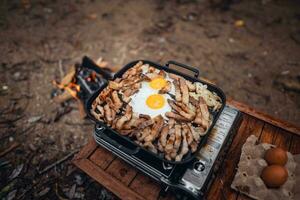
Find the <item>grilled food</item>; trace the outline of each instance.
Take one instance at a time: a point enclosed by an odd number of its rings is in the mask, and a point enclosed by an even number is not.
[[[112,128],[116,130],[121,134],[131,138],[138,144],[154,153],[162,153],[166,159],[170,160],[181,161],[189,151],[195,152],[201,139],[205,134],[212,121],[210,110],[218,110],[221,106],[221,99],[215,94],[206,89],[205,85],[198,83],[193,83],[177,75],[164,72],[139,61],[135,66],[126,71],[121,77],[109,82],[107,87],[102,91],[92,104],[91,113],[96,119],[105,123]]]

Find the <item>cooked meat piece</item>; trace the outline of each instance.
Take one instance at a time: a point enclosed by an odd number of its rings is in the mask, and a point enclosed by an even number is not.
[[[114,81],[109,81],[108,87],[111,89],[116,90],[118,90],[122,88],[122,84],[120,83],[118,83]]]
[[[189,103],[189,92],[188,87],[185,80],[182,78],[179,79],[181,93],[182,95],[182,103],[186,104],[187,106]]]
[[[126,97],[130,97],[131,96],[140,90],[138,89],[132,88],[134,89],[126,89],[123,93]]]
[[[142,118],[149,120],[152,118],[148,115],[144,114],[139,114],[139,117]]]
[[[190,146],[191,150],[192,153],[196,152],[196,151],[198,147],[198,143],[194,141],[193,141]]]
[[[194,120],[194,123],[200,125],[202,125],[202,115],[200,107],[200,105],[198,105],[196,112],[196,116]]]
[[[122,78],[116,78],[114,81],[114,82],[119,83],[122,81]]]
[[[175,124],[175,120],[172,118],[170,118],[168,122],[169,130],[172,129]]]
[[[162,130],[160,135],[159,142],[163,148],[164,146],[165,148],[167,141],[167,137],[169,133],[169,126],[167,125],[165,126],[164,126]]]
[[[180,125],[178,124],[176,124],[175,127],[175,140],[171,155],[171,158],[175,158],[179,149],[180,145],[182,141],[182,130]]]
[[[116,123],[116,129],[121,130],[125,122],[129,121],[131,119],[132,115],[132,108],[129,104],[128,106],[127,104],[125,114],[121,117],[120,117]]]
[[[180,115],[173,112],[166,112],[165,114],[168,118],[172,118],[179,121],[190,121],[188,120],[184,117]]]
[[[197,131],[195,129],[192,125],[193,124],[188,123],[187,125],[189,129],[191,134],[192,134],[193,138],[196,142],[198,142],[200,138],[200,133]]]
[[[204,136],[206,133],[205,129],[203,127],[199,126],[200,127],[194,127],[194,131],[200,136]]]
[[[187,134],[187,130],[183,130],[182,134],[183,138],[182,142],[181,149],[178,155],[176,156],[175,161],[181,161],[183,156],[188,153],[189,149],[188,147]]]
[[[198,99],[197,101],[194,97],[190,96],[189,100],[191,104],[195,107],[198,107],[199,101],[198,103]]]
[[[192,83],[190,81],[186,80],[186,84],[190,92],[192,92],[196,91],[196,86]]]
[[[97,109],[98,110],[101,117],[105,116],[104,115],[104,110],[102,106],[98,105],[97,104],[96,109],[93,109],[96,110]]]
[[[150,82],[151,80],[151,78],[144,74],[140,75],[142,76],[141,78],[141,82],[142,81]]]
[[[175,80],[179,80],[180,76],[177,75],[172,73],[170,73],[168,74],[170,78]]]
[[[191,104],[187,105],[180,102],[173,102],[178,106],[185,112],[191,114],[194,118],[196,114],[196,108],[192,105]]]
[[[149,73],[151,73],[155,71],[157,69],[155,67],[151,66],[150,66],[148,70]]]
[[[171,157],[170,154],[165,154],[165,159],[169,160],[170,162],[172,159]]]
[[[165,78],[166,76],[166,72],[162,70],[160,70],[158,74],[160,76]]]
[[[144,145],[144,147],[145,147],[152,152],[156,154],[157,154],[157,150],[155,146],[150,142],[146,142]]]
[[[164,120],[162,116],[160,115],[155,119],[156,123],[153,125],[150,135],[145,138],[146,143],[147,142],[151,142],[155,140],[158,136],[164,124]]]
[[[137,128],[140,129],[144,129],[144,128],[149,126],[153,124],[154,122],[154,120],[152,119],[148,119],[150,120],[145,121],[140,124],[139,124]]]
[[[111,128],[114,129],[116,128],[116,124],[120,117],[118,119],[118,117],[114,119],[111,123]]]
[[[154,72],[153,73],[149,73],[145,74],[146,79],[151,80],[158,78],[161,78],[162,76]]]
[[[96,113],[92,108],[90,111],[91,113],[97,120],[102,121],[103,121],[102,117],[103,117],[100,113]]]
[[[136,136],[139,141],[144,141],[145,137],[149,136],[151,132],[151,129],[148,127],[143,130],[138,132],[138,134]]]
[[[112,115],[112,111],[107,103],[104,107],[104,115],[107,123],[110,124],[111,124],[112,120],[113,120]]]
[[[168,154],[172,152],[175,139],[175,134],[171,134],[170,135],[170,136],[167,141],[165,148],[166,155],[167,154]],[[172,128],[170,131],[171,133]],[[175,131],[173,128],[174,132],[175,133]]]
[[[201,96],[200,98],[200,108],[202,116],[202,125],[204,129],[207,129],[209,125],[209,114],[210,116],[208,109],[207,104],[206,104],[204,99]]]
[[[130,77],[130,76],[134,76],[135,75],[142,70],[140,69],[142,68],[140,68],[143,64],[140,60],[137,64],[125,72],[122,76],[123,79],[126,79]]]
[[[173,81],[173,82],[175,89],[175,98],[177,102],[180,102],[182,99],[182,97],[179,85],[178,81]]]
[[[164,148],[160,142],[161,141],[158,141],[157,146],[158,146],[158,150],[161,152],[164,152]]]
[[[114,103],[115,109],[115,110],[119,110],[122,106],[123,104],[118,95],[117,91],[113,91],[112,94],[112,99]]]
[[[110,97],[106,97],[105,102],[106,100],[106,102],[109,106],[111,109],[115,110],[116,108],[111,98]]]
[[[171,88],[171,82],[169,81],[168,80],[166,84],[160,91],[159,89],[159,94],[164,94],[170,92]]]
[[[169,99],[167,100],[172,109],[173,109],[178,113],[185,118],[186,118],[187,121],[189,121],[193,120],[194,116],[193,114],[189,113],[187,113],[181,109],[181,108],[176,105],[175,104],[172,100]]]
[[[113,121],[116,117],[116,111],[112,109],[111,110],[111,117]]]
[[[131,100],[131,97],[130,96],[126,96],[125,94],[123,95],[122,96],[122,100],[123,102],[128,104]]]
[[[103,101],[107,98],[105,97],[108,97],[112,91],[110,88],[107,87],[104,89],[103,90],[100,94],[99,97],[101,101]]]
[[[103,101],[102,102],[99,96],[98,96],[93,103],[94,105],[94,103],[98,105],[100,105],[104,102]]]
[[[131,132],[132,134],[133,130],[134,129],[130,129],[126,130],[122,129],[123,130],[119,130],[119,132],[120,134],[125,136],[130,135]]]
[[[194,138],[189,128],[186,124],[183,124],[182,127],[184,131],[186,136],[186,140],[189,146],[191,144],[194,139]]]
[[[133,127],[137,127],[137,122],[139,118],[138,114],[134,113],[133,112],[132,117],[125,125],[124,123],[123,129],[131,129]]]

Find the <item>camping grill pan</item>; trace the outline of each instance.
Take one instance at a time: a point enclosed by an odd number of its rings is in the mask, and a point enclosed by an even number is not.
[[[139,60],[131,62],[126,65],[122,68],[115,74],[109,74],[108,72],[101,69],[90,59],[87,57],[83,57],[82,67],[93,68],[93,69],[97,68],[99,69],[97,72],[102,75],[105,80],[103,85],[94,93],[88,98],[86,102],[85,107],[88,117],[96,123],[95,131],[96,131],[95,137],[99,137],[109,143],[120,149],[130,155],[132,155],[143,152],[141,153],[149,154],[157,158],[166,163],[175,164],[184,164],[192,160],[195,156],[197,151],[195,153],[191,153],[191,151],[183,157],[181,161],[170,161],[164,158],[162,154],[156,154],[137,144],[132,140],[128,137],[122,135],[108,126],[103,122],[97,120],[90,112],[91,106],[94,100],[107,85],[109,80],[114,80],[117,78],[121,78],[124,73],[129,69],[133,67],[137,62],[141,61],[145,64],[149,64],[149,65],[161,70],[178,75],[192,82],[199,82],[203,84],[207,85],[207,89],[211,91],[216,93],[222,100],[222,104],[221,108],[217,111],[212,111],[210,108],[209,111],[213,118],[212,122],[210,126],[207,130],[206,135],[202,137],[198,145],[198,150],[205,144],[208,137],[211,131],[224,107],[226,102],[226,97],[222,90],[215,86],[207,82],[198,79],[199,73],[198,69],[180,63],[173,61],[169,61],[165,66],[146,60]],[[175,65],[190,71],[194,73],[194,77],[191,76],[170,68],[170,65]]]

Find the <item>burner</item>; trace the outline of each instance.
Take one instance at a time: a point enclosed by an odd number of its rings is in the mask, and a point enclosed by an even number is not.
[[[182,165],[173,165],[165,163],[154,157],[148,156],[141,150],[135,154],[126,153],[120,144],[119,148],[118,148],[101,138],[103,134],[101,134],[104,129],[98,125],[96,125],[94,136],[97,143],[124,160],[131,165],[162,184],[165,188],[165,192],[169,189],[179,191],[177,190],[183,191],[183,196],[190,196],[196,198],[202,198],[212,182],[214,174],[217,170],[222,162],[225,154],[232,140],[237,128],[238,128],[241,115],[239,111],[232,107],[226,106],[222,112],[209,137],[205,146],[201,148],[196,157],[196,158],[189,163]]]

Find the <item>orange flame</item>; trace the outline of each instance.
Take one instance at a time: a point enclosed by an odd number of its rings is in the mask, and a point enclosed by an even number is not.
[[[73,98],[78,99],[77,93],[80,91],[80,85],[74,84],[76,83],[70,82],[69,84],[65,85],[64,85],[57,83],[54,79],[53,84],[60,89],[63,89],[69,92]]]

